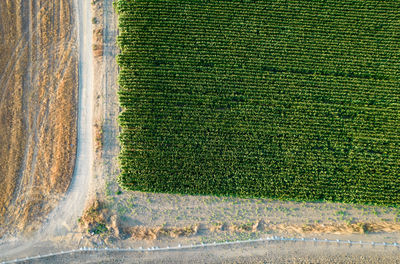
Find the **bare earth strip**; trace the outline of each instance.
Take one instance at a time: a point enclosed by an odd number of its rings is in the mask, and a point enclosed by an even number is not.
[[[5,232],[6,216],[9,212],[8,208],[11,202],[11,199],[16,186],[16,179],[22,162],[23,154],[23,149],[26,142],[25,128],[23,124],[22,99],[23,95],[22,84],[22,75],[27,63],[26,60],[18,60],[20,54],[26,56],[26,48],[24,45],[24,35],[22,28],[20,9],[15,3],[2,1],[0,3],[0,52],[2,55],[0,62],[0,142],[0,210],[0,236]]]

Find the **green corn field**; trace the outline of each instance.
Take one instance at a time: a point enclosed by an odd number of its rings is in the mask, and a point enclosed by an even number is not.
[[[119,183],[126,189],[139,191],[284,199],[398,205],[400,199],[400,2],[381,0],[289,0],[285,1],[263,0],[119,0],[114,3],[119,17],[119,35],[118,42],[121,52],[117,58],[119,66],[119,97],[122,110],[119,119],[122,130],[119,137],[121,143]]]

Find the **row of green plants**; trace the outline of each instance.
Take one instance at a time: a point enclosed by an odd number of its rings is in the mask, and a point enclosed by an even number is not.
[[[114,3],[119,16],[119,44],[121,51],[117,58],[119,66],[119,98],[122,109],[119,119],[122,130],[119,138],[122,146],[120,156],[121,174],[118,179],[122,187],[132,190],[189,194],[202,194],[306,200],[316,200],[397,205],[400,200],[400,128],[399,124],[400,102],[399,70],[400,60],[398,45],[400,38],[397,15],[400,5],[397,1],[315,1],[180,0],[157,1],[145,0],[119,0]]]

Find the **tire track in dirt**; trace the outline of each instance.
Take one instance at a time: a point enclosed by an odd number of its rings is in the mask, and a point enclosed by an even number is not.
[[[28,15],[29,19],[26,21],[27,29],[24,29],[24,33],[20,40],[25,39],[25,35],[27,35],[27,39],[24,45],[24,49],[26,48],[28,49],[27,58],[28,59],[26,73],[26,82],[24,82],[24,90],[28,92],[31,88],[32,83],[30,81],[33,74],[32,67],[32,57],[33,47],[32,43],[33,35],[33,20],[35,20],[35,16],[32,12],[32,0],[28,0],[30,1],[24,3],[28,5]],[[26,170],[28,153],[29,153],[29,144],[26,144],[19,174],[16,180],[16,187],[14,191],[12,200],[11,201],[11,205],[15,205],[17,198],[26,194],[21,192],[24,188],[23,184],[24,172]],[[22,108],[24,113],[28,112],[27,111],[28,100],[27,96],[23,96],[22,100],[23,100]],[[29,126],[29,121],[27,115],[25,114],[23,120],[24,126],[27,130]],[[29,142],[30,138],[37,135],[37,130],[33,130],[35,131],[34,135],[28,135],[27,142]],[[32,190],[32,183],[26,187]],[[21,56],[22,52],[18,55]]]
[[[4,70],[0,75],[0,87],[5,87],[10,77],[12,72],[15,68],[17,63],[20,59],[23,52],[28,45],[31,45],[32,35],[38,32],[32,30],[32,25],[30,25],[30,27],[22,32],[21,36],[12,52],[10,58],[17,58],[8,61],[6,67],[5,65]],[[40,10],[37,11],[34,16],[30,17],[30,19],[35,20],[38,18],[38,14],[43,11],[45,7],[41,7]],[[2,101],[4,97],[4,91],[2,95],[3,96],[0,97]],[[28,36],[28,40],[26,39]],[[1,83],[5,81],[5,83]],[[32,7],[31,5],[30,8]]]
[[[39,32],[40,26],[44,24],[41,21],[42,13],[48,8],[53,9],[53,17],[56,10],[56,5],[49,2],[37,2],[34,0],[24,1],[25,7],[27,20],[23,29],[23,35],[17,44],[24,43],[23,50],[27,49],[27,58],[28,60],[24,85],[23,107],[24,115],[23,121],[29,132],[27,136],[27,142],[23,156],[23,160],[19,175],[16,179],[16,185],[10,205],[16,207],[22,201],[34,203],[39,203],[42,201],[31,197],[40,197],[42,186],[36,184],[33,176],[39,174],[41,168],[36,168],[36,163],[40,163],[38,156],[44,143],[40,141],[40,136],[46,134],[48,122],[54,115],[54,109],[50,112],[50,106],[57,103],[56,99],[58,87],[63,80],[67,70],[76,66],[73,63],[75,58],[69,53],[62,52],[72,50],[76,45],[71,32],[68,35],[66,39],[60,34],[58,41],[51,45],[47,45],[48,49],[47,56],[43,55],[43,45],[41,45],[41,38]],[[50,66],[52,68],[50,72],[57,73],[57,79],[55,75],[49,80],[48,87],[48,91],[49,95],[48,100],[42,101],[42,105],[32,105],[30,100],[37,96],[36,89],[39,82],[40,68],[39,63],[43,57],[52,62]],[[57,194],[47,194],[46,196],[49,200],[56,201],[59,199]],[[59,13],[60,20],[56,21],[52,18],[51,23],[53,27],[61,23],[61,16]],[[74,22],[73,11],[70,15],[70,20]],[[16,53],[19,49],[15,48],[12,53]],[[20,50],[17,61],[22,54]],[[55,111],[63,111],[60,107]],[[41,112],[43,107],[45,113]]]

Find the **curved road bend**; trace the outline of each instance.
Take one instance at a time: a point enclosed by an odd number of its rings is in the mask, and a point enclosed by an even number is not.
[[[93,35],[91,11],[91,0],[74,0],[73,3],[75,12],[78,16],[76,21],[77,25],[77,36],[79,59],[79,82],[78,117],[78,139],[75,168],[71,184],[64,198],[53,211],[49,214],[47,222],[42,228],[38,234],[39,238],[43,238],[55,236],[61,236],[66,234],[77,224],[77,220],[82,214],[88,194],[89,184],[92,177],[93,153],[93,102],[94,98],[93,77],[93,56],[92,43]]]

